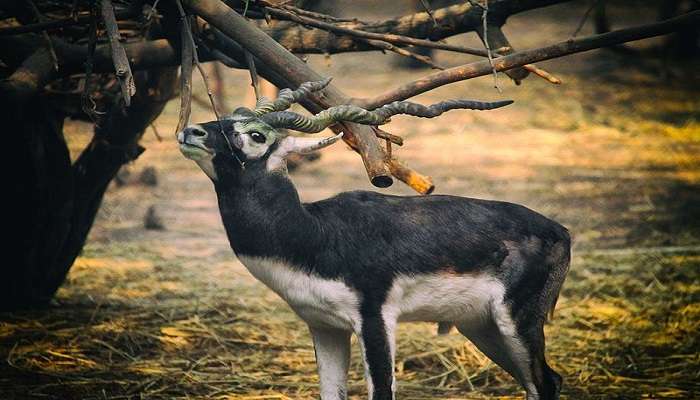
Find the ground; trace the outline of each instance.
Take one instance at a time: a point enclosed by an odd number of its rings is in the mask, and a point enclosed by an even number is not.
[[[513,98],[515,104],[499,111],[453,111],[435,120],[396,117],[386,129],[405,138],[406,145],[393,151],[418,171],[432,176],[440,193],[519,202],[568,226],[574,238],[573,262],[553,319],[546,327],[548,362],[565,377],[563,399],[700,398],[700,359],[698,337],[700,318],[700,106],[698,76],[678,66],[622,57],[609,51],[596,51],[540,64],[565,82],[558,87],[531,76],[519,86],[500,76],[496,91],[492,76],[455,84],[416,98],[424,104],[450,98],[492,99]],[[282,301],[250,275],[230,251],[222,228],[212,186],[201,170],[179,154],[173,135],[179,103],[175,99],[155,123],[163,141],[148,131],[144,138],[145,153],[132,165],[124,186],[111,186],[86,246],[50,309],[0,315],[0,398],[113,399],[124,398],[305,399],[318,397],[313,348],[305,326]],[[405,324],[398,330],[398,399],[515,399],[523,396],[515,382],[456,333],[438,338],[432,324]],[[311,64],[353,95],[369,96],[427,72],[398,70],[389,55],[365,54],[309,58]],[[346,190],[371,189],[358,156],[341,144],[325,150],[320,161],[303,165],[292,177],[304,201],[318,200]],[[569,37],[586,8],[578,5],[513,17],[505,28],[517,47],[526,48]],[[249,89],[247,74],[235,70],[226,74],[227,106],[230,110],[243,102]],[[66,132],[74,155],[89,140],[91,129],[87,124],[68,122]],[[363,399],[365,390],[359,356],[355,345],[350,375],[350,398]],[[166,229],[145,230],[143,217],[152,206]],[[157,186],[144,185],[137,178],[146,168],[156,168]],[[437,61],[450,66],[466,61],[468,57],[439,55]],[[211,111],[195,106],[192,121],[211,120]],[[398,182],[386,192],[411,195],[411,190]],[[473,36],[461,36],[451,41],[478,45]],[[357,10],[363,18],[371,13]],[[581,34],[591,33],[588,24]]]

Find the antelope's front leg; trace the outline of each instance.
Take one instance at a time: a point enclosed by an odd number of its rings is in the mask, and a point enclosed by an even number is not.
[[[320,394],[322,400],[346,400],[346,387],[350,358],[350,340],[351,332],[337,329],[330,329],[313,327],[309,327],[313,339],[319,377],[320,379]]]

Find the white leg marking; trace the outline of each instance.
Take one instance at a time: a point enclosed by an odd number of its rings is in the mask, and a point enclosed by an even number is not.
[[[390,309],[387,313],[383,307],[383,317],[387,338],[386,338],[390,351],[391,373],[391,384],[392,398],[394,398],[397,390],[397,384],[395,374],[395,366],[396,344],[396,338],[397,316]]]
[[[350,340],[351,332],[337,329],[318,328],[309,326],[314,343],[317,365],[320,381],[320,396],[322,400],[346,400],[346,388],[347,376],[350,359]]]
[[[510,315],[508,307],[502,301],[493,303],[492,310],[493,318],[499,330],[504,343],[507,348],[506,352],[510,357],[514,364],[516,376],[515,377],[524,387],[527,393],[528,399],[535,399],[539,398],[537,391],[532,378],[530,366],[530,354],[523,344],[517,332],[515,324]]]
[[[374,386],[372,378],[370,372],[369,368],[369,364],[367,358],[365,346],[362,339],[361,332],[357,331],[356,334],[359,339],[358,341],[360,345],[363,361],[365,381],[366,381],[368,392],[368,399],[372,400],[374,392]]]

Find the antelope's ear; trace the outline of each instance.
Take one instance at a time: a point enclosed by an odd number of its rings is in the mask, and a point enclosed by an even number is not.
[[[267,163],[267,170],[271,171],[283,169],[286,170],[286,158],[290,153],[306,154],[316,151],[331,145],[339,140],[343,136],[342,132],[337,135],[331,137],[321,138],[306,138],[290,136],[285,137],[279,140],[277,149],[275,149],[269,157]]]

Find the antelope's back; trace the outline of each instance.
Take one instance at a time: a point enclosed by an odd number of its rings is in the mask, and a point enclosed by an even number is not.
[[[379,269],[388,269],[397,273],[429,273],[445,269],[457,273],[489,271],[498,274],[508,253],[520,248],[531,253],[546,253],[548,246],[568,240],[568,232],[563,226],[523,206],[511,203],[444,195],[418,196],[394,196],[364,191],[345,192],[332,198],[304,205],[321,227],[326,245],[325,256],[334,258],[334,262],[342,261],[359,273],[371,274]]]

